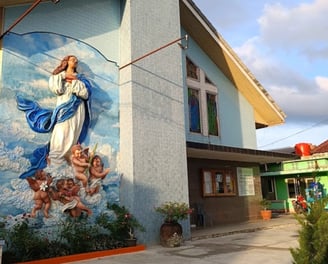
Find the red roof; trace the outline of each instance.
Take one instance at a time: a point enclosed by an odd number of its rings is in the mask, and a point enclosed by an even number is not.
[[[328,152],[328,140],[325,141],[319,145],[314,147],[311,151],[312,154],[320,153],[324,153]]]

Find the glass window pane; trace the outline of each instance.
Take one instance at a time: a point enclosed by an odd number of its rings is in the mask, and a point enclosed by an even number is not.
[[[205,83],[212,84],[213,86],[213,84],[210,79],[209,80],[207,76],[205,76]]]
[[[234,191],[233,189],[233,185],[232,180],[230,175],[226,175],[225,177],[226,183],[226,189],[228,193],[232,193]]]
[[[274,179],[273,179],[270,177],[268,177],[267,181],[268,179],[268,192],[272,193],[273,191],[274,193]]]
[[[204,171],[204,172],[203,176],[204,174],[203,182],[204,186],[203,188],[204,194],[211,194],[213,193],[212,178],[211,172],[207,171]]]
[[[188,58],[186,58],[186,60],[187,76],[196,80],[199,80],[199,70],[197,66]]]
[[[217,111],[216,96],[212,94],[207,94],[207,99],[208,125],[208,131],[209,135],[213,135],[217,136],[218,134],[218,128],[217,115]]]
[[[289,198],[295,198],[296,196],[296,188],[294,179],[289,179],[287,180],[288,190]]]
[[[223,175],[219,173],[217,173],[216,176],[216,192],[219,193],[224,193],[224,186]]]
[[[200,118],[200,114],[199,95],[199,91],[194,89],[188,88],[188,95],[189,115],[189,127],[191,132],[201,133]]]

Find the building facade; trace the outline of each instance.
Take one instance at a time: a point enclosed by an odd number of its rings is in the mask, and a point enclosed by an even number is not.
[[[110,167],[111,171],[103,181],[101,189],[97,196],[81,198],[96,215],[104,211],[106,202],[119,202],[127,206],[146,228],[146,232],[137,235],[141,242],[152,244],[159,242],[159,229],[163,220],[155,211],[155,207],[166,201],[186,202],[196,209],[190,220],[182,223],[186,240],[190,237],[190,225],[211,225],[241,221],[258,217],[258,199],[262,197],[259,164],[292,159],[292,155],[256,150],[256,129],[283,123],[285,116],[265,90],[192,1],[188,0],[153,1],[81,0],[60,1],[56,4],[52,1],[37,1],[31,12],[25,13],[34,1],[22,0],[6,0],[1,2],[1,20],[3,31],[1,51],[1,86],[0,107],[2,159],[0,197],[1,204],[0,215],[20,216],[33,208],[33,195],[25,178],[19,177],[31,168],[31,158],[40,145],[46,145],[49,139],[49,133],[41,134],[31,130],[22,111],[16,107],[17,96],[38,102],[42,106],[54,108],[56,99],[48,90],[48,80],[53,70],[64,56],[74,54],[79,61],[79,69],[92,83],[92,115],[88,133],[82,145],[91,148],[102,157],[106,167]],[[69,164],[54,170],[49,163],[43,168],[55,178],[74,177]],[[50,211],[56,218],[61,219],[60,206],[55,201]],[[44,226],[55,224],[42,217],[42,212],[35,218]]]
[[[260,173],[261,175],[263,196],[267,199],[273,201],[271,209],[279,212],[283,211],[294,212],[293,202],[300,196],[304,198],[310,204],[315,198],[326,197],[327,193],[328,175],[327,152],[327,140],[321,144],[317,146],[313,146],[307,143],[300,143],[296,145],[294,152],[298,153],[298,157],[295,159],[274,163],[265,164],[261,165]],[[305,146],[306,151],[297,151],[297,145]]]

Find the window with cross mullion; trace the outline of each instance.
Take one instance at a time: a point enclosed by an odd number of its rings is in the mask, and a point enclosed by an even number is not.
[[[198,133],[204,136],[219,136],[219,126],[218,103],[218,92],[217,88],[210,79],[206,76],[205,72],[201,69],[188,58],[186,59],[187,75],[188,96],[189,126],[189,131],[192,133]]]

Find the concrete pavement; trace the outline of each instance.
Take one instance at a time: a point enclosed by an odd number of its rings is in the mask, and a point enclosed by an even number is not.
[[[78,262],[85,264],[103,264],[107,263],[116,264],[140,263],[145,264],[182,264],[186,263],[191,264],[239,264],[250,263],[255,264],[259,263],[272,264],[288,264],[292,263],[292,257],[290,253],[290,248],[298,247],[298,235],[299,225],[293,215],[285,214],[287,215],[280,215],[268,221],[261,220],[239,224],[235,224],[216,227],[197,229],[192,230],[192,239],[185,242],[182,246],[174,248],[165,248],[161,246],[155,246],[147,247],[144,251],[133,253],[104,257],[82,261]]]

